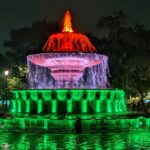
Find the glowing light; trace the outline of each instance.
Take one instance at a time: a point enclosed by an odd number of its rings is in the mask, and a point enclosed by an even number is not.
[[[67,10],[64,17],[63,23],[63,27],[62,32],[73,32],[72,26],[71,19],[70,11],[68,10]]]
[[[9,71],[7,69],[5,72],[4,70],[4,75],[7,76],[9,75]]]
[[[80,33],[77,33],[73,32],[71,21],[70,11],[66,11],[64,19],[62,33],[58,33],[50,35],[48,39],[43,48],[43,51],[46,52],[96,52],[96,48],[94,46],[90,41],[89,38],[84,35]]]
[[[91,43],[89,39],[84,35],[80,33],[69,33],[65,32],[63,33],[59,33],[50,35],[49,39],[48,40],[45,44],[43,48],[44,52],[96,52],[96,48]]]
[[[101,112],[107,113],[111,112],[112,113],[120,113],[118,112],[125,113],[126,111],[126,106],[124,96],[124,92],[121,90],[102,90],[96,89],[98,90],[84,89],[71,89],[73,90],[66,89],[60,90],[62,89],[58,89],[54,90],[51,89],[47,90],[23,90],[24,92],[28,94],[28,103],[24,103],[24,102],[21,97],[24,97],[22,90],[17,90],[12,91],[14,98],[12,102],[11,109],[12,113],[18,113],[18,112],[23,114],[27,113],[31,113],[32,115],[32,110],[34,106],[36,111],[37,112],[34,113],[39,114],[45,113],[43,114],[57,113],[62,107],[62,105],[60,109],[59,107],[62,101],[67,106],[65,109],[66,114],[69,113],[75,113],[77,109],[79,110],[79,114],[86,113],[90,113],[91,109],[87,109],[92,105],[93,110],[92,111],[96,113],[103,113]],[[42,101],[47,101],[48,103],[47,107],[48,106],[51,111],[48,112],[44,109],[45,105]],[[38,98],[34,100],[34,105],[31,107],[29,106],[32,101],[32,95],[34,95]],[[115,103],[111,103],[111,106],[108,102],[110,98],[113,102],[117,101],[118,103],[117,108],[115,105]],[[17,93],[20,94],[20,98],[18,101],[17,94]],[[91,104],[91,93],[93,96],[94,94],[93,99]],[[45,95],[49,94],[49,98],[45,97]],[[74,105],[74,103],[78,104],[80,105]],[[92,104],[94,104],[95,103],[99,105],[93,105]],[[95,95],[99,94],[99,97]],[[140,123],[143,120],[139,120]],[[104,99],[103,94],[106,98]],[[68,98],[67,94],[68,95],[70,96]],[[121,98],[116,98],[116,97],[120,97]]]

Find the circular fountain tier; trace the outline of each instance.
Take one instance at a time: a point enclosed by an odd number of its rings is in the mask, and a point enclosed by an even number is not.
[[[95,66],[101,63],[106,56],[101,55],[97,54],[89,53],[44,53],[42,54],[38,54],[30,55],[27,57],[28,61],[36,65],[44,67],[48,67],[51,71],[51,74],[56,81],[72,81],[79,80],[83,75],[85,68]]]

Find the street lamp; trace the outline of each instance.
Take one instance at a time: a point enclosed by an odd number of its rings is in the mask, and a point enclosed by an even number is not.
[[[7,80],[8,74],[9,76],[9,72],[10,71],[6,70],[5,69],[4,74],[6,78],[6,88],[8,88]]]
[[[8,76],[9,75],[9,71],[7,70],[5,70],[4,73],[5,76]]]
[[[8,90],[7,92],[8,88],[7,78],[9,74],[9,72],[10,71],[6,70],[5,69],[4,74],[6,81],[6,88],[4,92],[5,92],[6,104],[4,106],[5,112],[7,109],[7,98],[8,98],[7,94]]]

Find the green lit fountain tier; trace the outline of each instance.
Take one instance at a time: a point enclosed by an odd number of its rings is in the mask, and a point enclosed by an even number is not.
[[[58,113],[66,115],[69,113],[70,114],[78,114],[79,116],[83,114],[89,114],[108,113],[125,113],[126,111],[126,106],[124,96],[124,92],[121,90],[101,90],[97,89],[93,90],[92,89],[88,90],[75,89],[69,90],[66,89],[62,90],[58,89],[54,90],[50,89],[48,90],[16,90],[12,91],[12,92],[14,96],[12,102],[11,112],[15,114],[56,114]]]

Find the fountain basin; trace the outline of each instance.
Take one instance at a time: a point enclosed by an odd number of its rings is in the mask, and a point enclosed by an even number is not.
[[[40,54],[36,54],[30,55],[27,57],[28,62],[30,62],[36,65],[44,67],[48,67],[51,71],[51,74],[53,78],[57,81],[72,81],[79,80],[83,75],[84,71],[86,68],[95,66],[101,64],[101,62],[107,59],[107,56],[97,54],[93,53],[51,53],[44,53]]]

